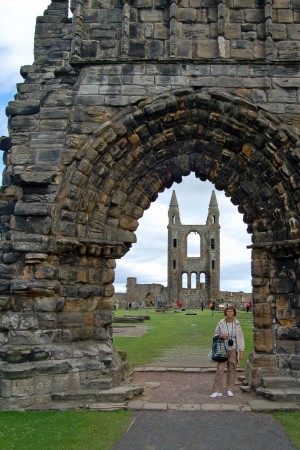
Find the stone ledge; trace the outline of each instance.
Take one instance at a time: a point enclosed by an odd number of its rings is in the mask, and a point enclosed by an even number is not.
[[[271,402],[267,400],[253,400],[244,405],[207,403],[201,404],[181,404],[159,403],[146,402],[138,400],[136,401],[128,402],[127,407],[128,410],[137,411],[145,410],[150,411],[150,410],[155,411],[159,410],[162,411],[172,410],[185,411],[225,411],[248,412],[262,412],[289,411],[300,411],[300,403],[294,404],[296,403]]]
[[[95,389],[81,389],[72,391],[64,392],[53,393],[51,397],[54,402],[84,402],[104,403],[111,402],[123,402],[143,393],[143,388],[136,386],[132,385],[128,386],[121,386],[110,389],[103,390]]]
[[[21,379],[30,378],[36,375],[51,375],[64,374],[69,373],[70,369],[69,365],[64,362],[58,362],[56,363],[52,361],[48,362],[35,362],[23,364],[6,364],[0,367],[0,379],[8,379],[12,380],[14,379],[18,380]]]
[[[248,402],[252,412],[264,412],[289,411],[300,411],[300,402],[296,403],[292,402],[279,402],[271,401],[263,399],[262,400],[258,399],[256,399]]]

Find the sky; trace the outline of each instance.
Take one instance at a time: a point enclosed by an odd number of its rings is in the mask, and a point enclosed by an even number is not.
[[[114,284],[116,292],[126,292],[126,277],[136,277],[138,283],[159,283],[167,286],[167,236],[168,210],[173,189],[175,190],[179,206],[182,224],[205,224],[211,195],[214,186],[210,183],[201,181],[192,174],[178,184],[174,183],[172,187],[164,191],[145,213],[139,221],[139,226],[136,232],[137,240],[128,254],[117,262],[116,275]],[[51,0],[0,0],[1,27],[0,32],[0,56],[2,63],[2,69],[0,73],[0,135],[7,135],[7,118],[5,114],[5,109],[9,101],[13,100],[16,93],[16,84],[24,81],[19,72],[21,65],[33,64],[33,53],[34,31],[36,17],[43,14]],[[236,292],[237,291],[251,292],[251,251],[246,246],[251,244],[251,237],[246,231],[246,225],[243,221],[243,217],[225,196],[223,192],[215,191],[220,211],[221,271],[221,290]],[[4,166],[0,165],[0,172]]]

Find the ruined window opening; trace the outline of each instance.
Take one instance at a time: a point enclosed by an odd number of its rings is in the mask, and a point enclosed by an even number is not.
[[[215,248],[215,239],[211,239],[211,250],[214,250]]]
[[[201,239],[200,235],[196,232],[190,232],[187,237],[187,257],[200,257],[201,249]]]
[[[215,267],[215,261],[213,260],[210,262],[212,263],[211,267],[214,271]]]
[[[176,260],[173,260],[173,269],[176,269]]]
[[[172,224],[175,224],[176,222],[176,217],[174,214],[172,217]]]
[[[205,289],[206,283],[206,277],[205,273],[200,273],[200,289]]]
[[[191,289],[196,289],[197,287],[197,275],[194,271],[191,275]]]
[[[177,246],[177,239],[173,239],[173,248],[176,248]]]
[[[182,276],[182,288],[185,288],[185,290],[188,286],[188,275],[187,273],[183,273]]]

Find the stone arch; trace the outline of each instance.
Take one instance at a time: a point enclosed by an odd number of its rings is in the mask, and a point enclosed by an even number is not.
[[[292,227],[290,221],[298,216],[297,206],[298,176],[294,166],[297,159],[297,138],[289,128],[281,123],[279,119],[241,98],[218,92],[204,94],[188,91],[174,91],[172,95],[161,96],[139,108],[129,108],[117,116],[114,121],[105,123],[84,144],[63,179],[54,211],[53,232],[59,235],[84,241],[93,241],[95,235],[103,240],[110,239],[125,246],[123,252],[135,241],[134,232],[143,213],[157,197],[158,193],[193,172],[201,180],[210,180],[218,190],[224,190],[242,214],[255,243],[275,241],[299,238],[299,232]],[[74,215],[69,227],[64,218],[67,210]],[[102,218],[101,226],[92,229],[98,213]]]
[[[61,237],[62,248],[70,245],[78,249],[79,255],[97,255],[110,264],[102,268],[101,287],[93,287],[87,292],[109,298],[113,291],[113,277],[114,259],[122,257],[136,240],[134,233],[144,212],[157,197],[159,193],[192,172],[201,180],[210,180],[218,190],[223,190],[242,215],[252,237],[252,279],[254,299],[254,343],[255,351],[248,363],[249,369],[248,376],[253,385],[258,386],[263,374],[276,373],[295,370],[287,361],[292,361],[290,354],[296,352],[294,343],[282,344],[283,340],[292,340],[298,326],[296,309],[299,305],[297,284],[299,245],[298,213],[299,191],[299,175],[296,166],[298,155],[297,138],[292,129],[282,123],[278,118],[241,98],[222,92],[198,93],[188,89],[173,92],[141,103],[139,107],[131,107],[116,116],[114,120],[103,125],[87,140],[64,176],[54,212],[53,233]],[[71,212],[73,220],[66,224],[65,217]],[[277,352],[279,347],[284,348],[280,356]],[[291,327],[292,332],[284,329],[287,324]]]
[[[24,313],[7,313],[5,319],[9,330],[13,321],[32,320],[29,333],[16,336],[10,330],[9,343],[1,354],[11,358],[10,349],[21,341],[32,348],[29,353],[16,350],[14,357],[21,361],[33,361],[41,356],[40,348],[43,343],[43,358],[56,384],[56,369],[61,375],[68,373],[64,379],[67,389],[79,388],[83,381],[72,374],[79,367],[76,358],[80,355],[82,372],[92,371],[95,378],[110,369],[115,385],[123,378],[126,365],[114,349],[112,343],[112,303],[115,261],[125,255],[136,240],[135,233],[139,220],[161,191],[193,172],[202,181],[208,180],[225,193],[238,208],[252,236],[252,277],[254,306],[254,351],[248,362],[248,378],[252,386],[263,386],[263,376],[297,373],[299,361],[295,343],[299,340],[299,274],[298,259],[300,254],[299,217],[299,198],[298,141],[291,128],[281,123],[279,119],[241,98],[222,92],[199,93],[190,88],[173,92],[124,109],[89,136],[58,181],[59,190],[52,207],[52,227],[49,235],[40,239],[31,236],[31,243],[38,242],[40,250],[47,241],[49,254],[49,260],[44,262],[45,254],[25,255],[27,266],[36,265],[35,279],[26,280],[26,273],[17,273],[11,284],[10,294],[33,305],[34,314],[29,317]],[[35,314],[41,316],[42,329],[36,331]],[[15,250],[21,247],[17,234],[12,238]],[[60,329],[59,333],[55,334],[53,323]],[[27,247],[22,243],[22,255]]]

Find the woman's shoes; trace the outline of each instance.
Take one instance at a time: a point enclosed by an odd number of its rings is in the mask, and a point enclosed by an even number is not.
[[[211,397],[209,398],[213,398],[222,397],[222,393],[215,392],[209,396]]]
[[[211,397],[209,398],[215,398],[222,397],[222,393],[215,392],[209,396]],[[229,397],[233,397],[234,395],[232,391],[228,390],[227,394],[228,396]]]

